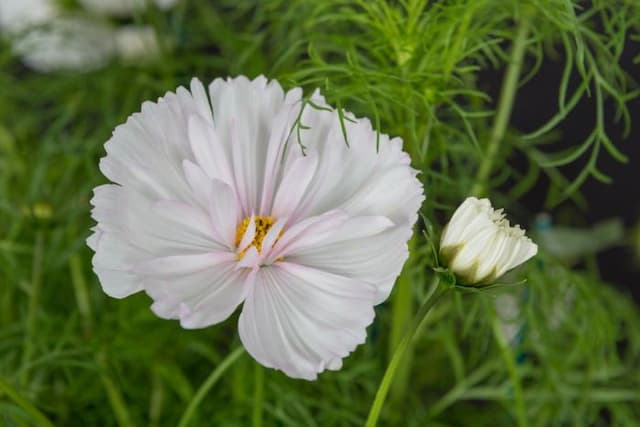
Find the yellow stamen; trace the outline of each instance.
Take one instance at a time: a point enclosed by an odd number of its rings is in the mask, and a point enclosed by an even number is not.
[[[275,219],[270,216],[254,216],[255,228],[255,236],[252,242],[240,252],[237,253],[237,259],[240,260],[245,254],[248,249],[253,245],[259,253],[262,248],[262,243],[264,238],[275,223]],[[252,217],[246,217],[241,222],[237,228],[235,242],[236,247],[238,247],[248,227]]]

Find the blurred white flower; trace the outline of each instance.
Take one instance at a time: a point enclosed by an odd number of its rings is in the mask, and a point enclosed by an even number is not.
[[[7,33],[17,33],[31,26],[38,25],[53,19],[58,13],[55,3],[51,0],[0,0],[0,31]]]
[[[155,30],[151,27],[146,26],[142,27],[138,26],[127,26],[117,29],[115,36],[115,43],[119,58],[128,63],[140,62],[154,58],[158,54],[159,50],[157,35]]]
[[[366,328],[374,318],[373,306],[386,300],[408,254],[407,243],[424,196],[401,140],[380,134],[380,149],[376,152],[376,133],[367,119],[350,118],[344,122],[350,147],[345,143],[338,115],[316,91],[311,99],[327,111],[306,106],[297,122],[303,103],[299,87],[285,93],[279,84],[261,76],[252,81],[242,76],[230,80],[215,79],[207,91],[198,79],[192,80],[190,92],[182,87],[153,103],[147,102],[122,125],[118,126],[105,146],[108,155],[100,161],[100,170],[114,183],[95,188],[92,215],[98,223],[87,243],[96,252],[92,263],[106,294],[120,298],[144,290],[153,300],[152,309],[160,318],[179,319],[183,328],[202,328],[225,320],[244,302],[238,324],[240,337],[248,352],[261,364],[284,371],[290,377],[313,379],[325,369],[339,370],[345,357],[366,339]]]
[[[174,6],[179,0],[80,0],[81,5],[87,10],[96,14],[121,17],[130,16],[145,9],[148,5],[152,4],[161,9],[167,10]]]
[[[528,260],[537,253],[537,245],[525,236],[525,232],[518,225],[511,227],[502,210],[494,210],[489,200],[469,197],[460,205],[443,231],[440,244],[440,254],[444,262],[464,284],[471,285],[490,284],[505,273]]]
[[[102,67],[116,54],[116,46],[113,31],[110,27],[99,23],[77,17],[59,17],[44,25],[33,28],[15,40],[13,46],[14,52],[20,56],[25,64],[33,69],[43,72],[66,70],[86,71]]]
[[[61,10],[55,0],[0,0],[0,30],[11,39],[13,52],[19,56],[27,66],[41,72],[48,72],[65,70],[86,71],[102,67],[117,57],[128,63],[140,62],[154,58],[159,52],[157,34],[153,28],[146,26],[132,26],[116,27],[80,11],[69,13]],[[140,3],[121,0],[113,2],[117,4]],[[158,2],[158,6],[169,6],[171,2]],[[95,2],[107,7],[110,2],[106,1]]]

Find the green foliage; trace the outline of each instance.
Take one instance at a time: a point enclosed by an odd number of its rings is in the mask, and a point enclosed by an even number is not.
[[[500,74],[512,64],[513,41],[523,21],[528,24],[519,85],[525,84],[549,59],[565,61],[550,119],[528,135],[510,127],[499,143],[486,186],[491,197],[508,205],[532,188],[543,173],[550,177],[549,206],[563,201],[584,204],[578,189],[587,178],[609,181],[596,164],[601,153],[626,160],[605,129],[604,104],[613,102],[624,129],[631,125],[627,104],[639,89],[619,63],[623,47],[639,31],[640,5],[634,0],[581,2],[566,0],[457,0],[448,2],[361,0],[226,0],[210,2],[192,0],[165,14],[152,10],[134,19],[150,23],[166,37],[161,58],[143,66],[116,64],[92,73],[42,75],[25,69],[6,41],[0,41],[0,426],[80,425],[85,426],[175,425],[209,374],[238,346],[234,318],[207,330],[187,331],[152,314],[145,294],[117,301],[104,295],[90,266],[90,252],[84,242],[91,226],[88,203],[93,187],[105,181],[96,166],[111,131],[146,100],[152,100],[197,76],[205,80],[225,75],[265,73],[289,86],[302,85],[307,95],[318,86],[332,104],[371,119],[378,131],[402,136],[425,185],[427,199],[422,214],[439,231],[452,208],[468,194],[484,161],[498,106],[482,84],[487,74]],[[408,367],[405,397],[388,405],[383,425],[436,425],[511,426],[523,414],[529,425],[640,425],[640,316],[637,307],[590,272],[570,269],[544,253],[507,281],[528,280],[524,286],[497,288],[487,293],[459,293],[439,304],[426,320]],[[324,374],[314,383],[292,380],[273,370],[264,371],[263,425],[362,426],[388,359],[386,349],[403,311],[424,298],[435,267],[431,245],[418,232],[407,274],[412,286],[410,298],[396,298],[400,308],[381,305],[367,342],[348,358],[342,371]],[[243,355],[219,380],[195,411],[192,425],[244,426],[251,422],[253,407],[253,361]],[[590,135],[564,153],[556,150],[556,127],[588,96],[595,117]],[[514,318],[506,319],[496,308],[505,294],[519,307]],[[523,153],[529,162],[525,173],[509,166],[515,153]],[[563,167],[580,160],[585,165],[575,178],[565,177]],[[511,325],[518,335],[510,342],[503,326]]]

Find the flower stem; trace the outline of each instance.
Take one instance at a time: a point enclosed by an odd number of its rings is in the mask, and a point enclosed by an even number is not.
[[[487,182],[491,173],[495,158],[498,153],[499,147],[504,137],[511,114],[517,89],[520,72],[524,56],[526,50],[527,38],[530,23],[528,17],[524,16],[520,21],[512,49],[510,60],[502,86],[498,108],[487,146],[487,149],[479,168],[470,194],[480,197],[484,196],[487,190]]]
[[[178,424],[179,427],[187,427],[191,421],[191,419],[195,413],[196,410],[202,400],[217,381],[226,371],[244,352],[244,347],[239,347],[232,352],[216,367],[205,381],[200,387],[194,397],[189,403]]]
[[[515,401],[515,405],[517,422],[519,427],[527,427],[527,421],[524,401],[521,383],[515,363],[515,357],[511,350],[502,330],[499,320],[496,314],[492,310],[492,330],[506,367],[513,390],[513,394]]]
[[[389,336],[388,359],[390,361],[401,339],[411,320],[414,309],[412,289],[412,273],[414,261],[412,256],[415,252],[416,240],[416,232],[413,237],[409,242],[409,258],[405,264],[401,273],[397,280],[391,308],[392,312],[392,316],[391,327]],[[401,401],[404,397],[409,378],[409,374],[411,362],[411,347],[406,352],[390,390],[390,399],[392,402]]]
[[[31,285],[29,291],[29,298],[27,311],[21,367],[20,384],[23,388],[26,387],[29,380],[30,363],[33,355],[33,338],[36,329],[39,305],[39,297],[42,279],[42,274],[44,254],[44,243],[45,239],[43,230],[37,230],[35,238],[32,271]]]
[[[38,426],[47,427],[54,427],[54,425],[45,415],[26,398],[22,396],[6,381],[0,376],[0,397],[5,395],[31,417],[32,420],[37,423]],[[9,415],[9,421],[11,421],[11,417]],[[7,420],[4,416],[3,419]]]
[[[370,427],[376,426],[388,392],[399,364],[425,318],[437,301],[451,288],[439,286],[436,282],[436,289],[431,295],[427,297],[418,311],[411,324],[403,336],[396,349],[379,386],[368,416],[365,426]]]
[[[255,363],[254,370],[254,395],[253,402],[252,425],[254,427],[261,427],[262,425],[263,404],[264,392],[264,369],[259,363]]]

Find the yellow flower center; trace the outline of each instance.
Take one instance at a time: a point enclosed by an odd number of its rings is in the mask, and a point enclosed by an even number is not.
[[[247,247],[237,254],[237,258],[238,260],[242,259],[248,249],[252,246],[254,246],[260,254],[262,247],[262,243],[264,238],[275,223],[275,219],[270,216],[254,216],[255,228],[255,236],[252,242]],[[252,217],[246,217],[241,222],[237,228],[236,232],[235,243],[236,247],[238,247],[248,227]]]

